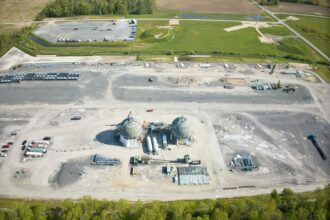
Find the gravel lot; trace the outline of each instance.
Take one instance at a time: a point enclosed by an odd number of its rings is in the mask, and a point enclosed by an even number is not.
[[[304,86],[298,85],[295,93],[291,94],[283,93],[282,90],[262,91],[253,91],[251,88],[249,93],[240,95],[230,94],[223,92],[210,90],[209,92],[197,92],[191,89],[191,90],[186,89],[184,90],[171,91],[172,88],[177,87],[189,87],[187,86],[183,86],[167,84],[161,81],[155,76],[149,78],[153,78],[153,82],[148,82],[148,77],[140,77],[127,75],[125,75],[115,79],[112,85],[112,91],[115,98],[119,100],[146,102],[185,102],[212,103],[216,102],[229,103],[240,103],[263,104],[280,104],[303,103],[312,103],[313,99],[308,91]],[[210,87],[207,84],[206,87]]]

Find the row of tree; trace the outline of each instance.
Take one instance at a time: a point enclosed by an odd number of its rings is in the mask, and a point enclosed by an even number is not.
[[[119,14],[152,14],[155,6],[155,0],[56,0],[53,2],[48,4],[37,16],[37,21],[45,17],[63,17],[79,15],[96,15]]]
[[[330,218],[330,187],[323,189],[310,194],[296,194],[289,189],[284,189],[280,194],[275,190],[269,195],[264,195],[251,197],[231,199],[206,200],[161,202],[152,202],[148,203],[138,202],[129,202],[125,200],[114,201],[96,200],[89,197],[85,197],[79,201],[65,200],[54,204],[54,202],[33,201],[7,202],[7,206],[0,209],[0,220],[15,219],[20,219],[29,220],[36,219],[41,220],[52,219],[57,220],[66,219],[70,220],[79,219],[93,219],[97,220],[114,219],[155,220],[174,220],[189,219],[222,220],[233,219],[260,220],[258,219],[267,220],[287,219],[294,220],[326,220]],[[1,204],[5,204],[1,200]]]

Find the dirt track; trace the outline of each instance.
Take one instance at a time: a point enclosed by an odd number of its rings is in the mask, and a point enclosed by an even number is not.
[[[260,11],[257,7],[253,6],[249,1],[245,0],[236,0],[236,4],[231,0],[205,0],[201,1],[191,0],[180,1],[174,0],[156,0],[156,4],[159,9],[172,10],[179,10],[199,12],[207,12],[214,13],[218,12],[239,13],[256,13]]]

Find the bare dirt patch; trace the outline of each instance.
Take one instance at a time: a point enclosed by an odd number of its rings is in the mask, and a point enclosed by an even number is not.
[[[277,6],[267,6],[266,8],[274,12],[278,12],[295,13],[301,13],[314,14],[325,15],[329,16],[330,14],[330,8],[322,6],[309,5],[292,3],[286,3],[282,2]]]
[[[214,13],[218,12],[239,13],[255,13],[259,12],[259,9],[251,4],[249,1],[243,0],[236,0],[234,4],[231,0],[205,0],[201,1],[191,0],[180,1],[174,0],[156,0],[156,4],[159,9],[174,10],[184,10],[198,12],[205,12]]]

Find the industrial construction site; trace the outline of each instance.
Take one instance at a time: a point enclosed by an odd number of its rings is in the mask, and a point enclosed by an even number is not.
[[[0,140],[2,148],[0,162],[0,194],[13,197],[58,198],[79,198],[85,195],[90,195],[96,198],[142,200],[168,200],[227,197],[259,194],[286,187],[299,191],[311,190],[329,183],[330,129],[330,87],[307,65],[299,64],[245,63],[210,63],[182,62],[174,56],[173,62],[140,62],[128,57],[67,57],[45,56],[31,57],[16,49],[12,49],[0,61]]]

